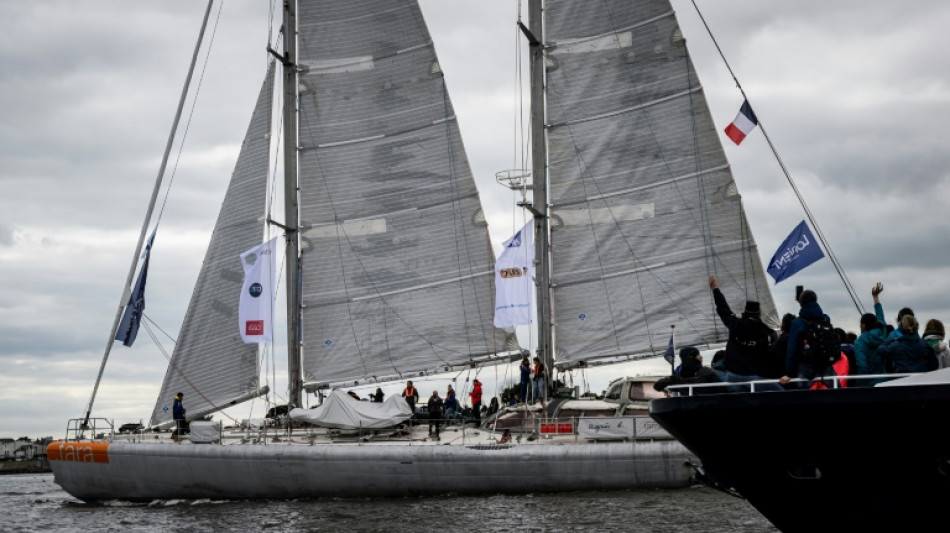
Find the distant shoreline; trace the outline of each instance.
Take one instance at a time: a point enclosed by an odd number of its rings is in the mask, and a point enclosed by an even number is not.
[[[30,459],[19,461],[14,460],[6,461],[0,461],[0,475],[39,473],[48,473],[53,472],[47,459]]]

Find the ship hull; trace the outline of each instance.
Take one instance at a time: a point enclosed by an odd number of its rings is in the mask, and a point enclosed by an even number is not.
[[[699,458],[707,474],[720,484],[734,488],[778,528],[785,532],[820,530],[881,530],[885,529],[927,531],[939,525],[942,506],[950,497],[950,385],[920,385],[908,386],[701,395],[664,398],[651,402],[651,416]]]
[[[85,442],[55,442],[48,447],[56,482],[74,497],[90,502],[105,500],[149,501],[157,499],[276,499],[322,497],[397,497],[433,494],[523,493],[646,488],[672,488],[688,486],[692,475],[687,450],[675,441],[537,444],[498,446],[375,444],[358,445],[240,444],[223,445],[99,442],[96,449],[81,449]]]

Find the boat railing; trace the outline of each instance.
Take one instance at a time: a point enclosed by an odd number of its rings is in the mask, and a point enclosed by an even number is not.
[[[100,439],[112,438],[115,434],[115,429],[114,420],[99,418],[79,418],[68,420],[64,441],[74,441]]]
[[[743,382],[724,382],[670,385],[666,390],[670,396],[691,396],[699,394],[712,394],[742,392],[771,392],[797,389],[816,388],[816,384],[821,384],[821,388],[829,388],[836,389],[856,386],[861,387],[870,387],[877,383],[914,375],[909,373],[846,375],[842,376],[832,375],[810,379],[794,378],[787,381],[785,387],[779,379],[754,380]]]

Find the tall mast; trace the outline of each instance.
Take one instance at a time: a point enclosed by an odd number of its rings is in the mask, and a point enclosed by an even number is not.
[[[551,326],[550,269],[549,260],[547,177],[547,149],[545,128],[544,75],[542,0],[530,0],[529,5],[530,54],[531,122],[533,193],[533,204],[535,219],[536,248],[535,253],[535,269],[537,282],[538,344],[538,356],[550,373],[553,368],[553,356]]]
[[[297,162],[298,156],[297,125],[296,14],[296,6],[294,0],[284,0],[284,42],[283,73],[284,101],[283,110],[284,132],[284,193],[286,237],[286,259],[288,380],[289,393],[288,402],[296,406],[301,406],[302,375],[300,357],[299,294],[298,217],[298,195]]]
[[[80,427],[85,428],[88,423],[98,390],[120,323],[124,309],[131,295],[131,286],[135,271],[152,217],[166,168],[190,85],[198,56],[208,22],[213,0],[208,0],[198,37],[184,85],[182,89],[178,105],[166,146],[150,199],[130,268],[101,363],[92,394]]]

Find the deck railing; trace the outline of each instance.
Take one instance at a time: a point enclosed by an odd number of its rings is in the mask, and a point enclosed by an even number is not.
[[[909,373],[893,374],[849,375],[842,376],[833,375],[809,379],[795,378],[788,381],[784,387],[778,379],[757,380],[745,382],[719,382],[711,383],[671,385],[665,389],[672,396],[692,396],[696,394],[709,394],[743,392],[768,392],[811,388],[816,383],[821,383],[826,388],[834,389],[852,387],[856,384],[865,382],[858,387],[868,387],[867,381],[886,381],[913,375]]]

